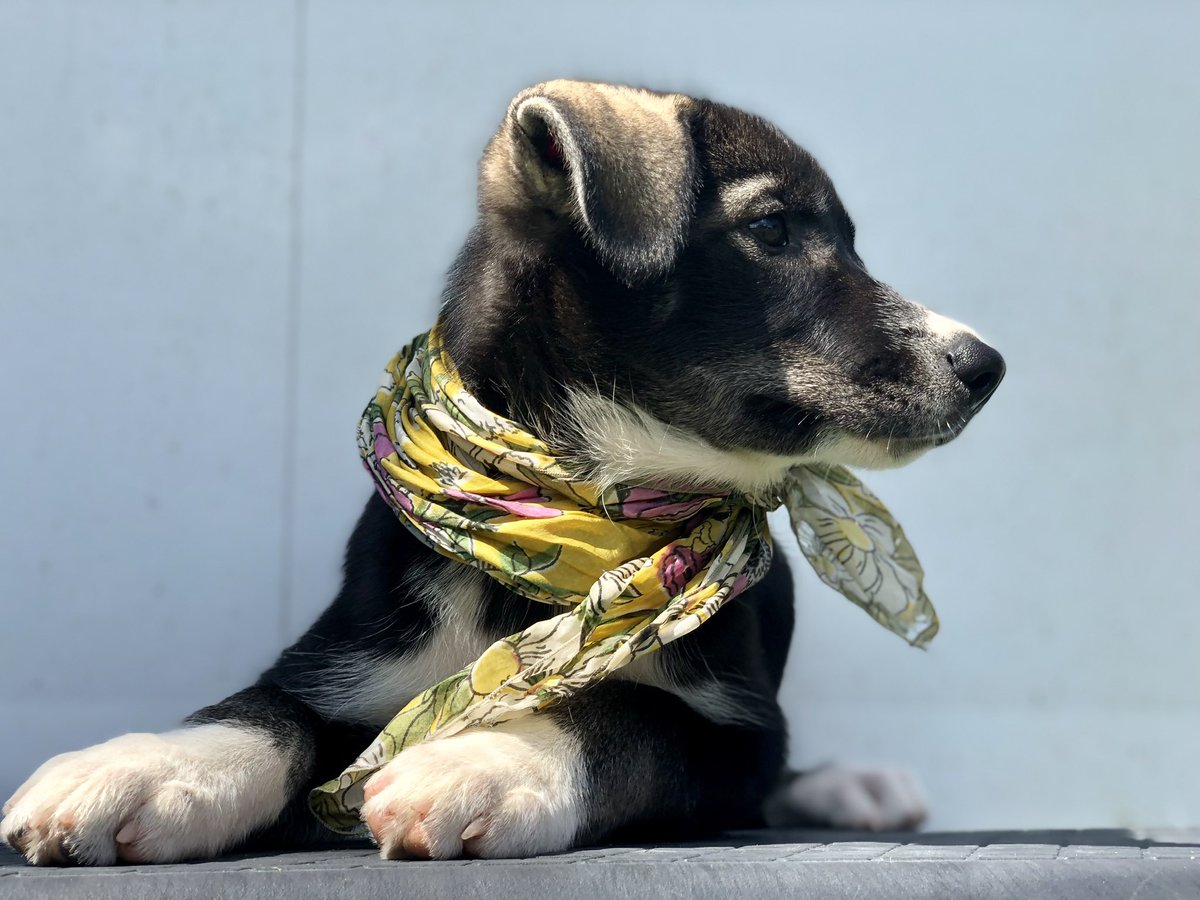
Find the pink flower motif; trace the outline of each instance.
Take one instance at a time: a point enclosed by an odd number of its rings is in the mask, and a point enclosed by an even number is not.
[[[563,511],[529,501],[547,502],[551,499],[540,494],[535,486],[531,486],[501,498],[488,497],[454,488],[445,488],[444,493],[448,496],[461,500],[496,508],[522,518],[551,518],[561,516]]]
[[[688,582],[700,572],[707,563],[710,554],[699,554],[690,548],[681,545],[675,547],[660,561],[659,570],[660,579],[669,596],[674,597],[685,589]]]
[[[697,496],[681,501],[677,499],[680,495],[652,488],[634,487],[628,490],[620,505],[621,514],[628,518],[647,519],[673,522],[685,520],[702,509],[704,505],[711,497],[707,495]]]
[[[371,475],[377,491],[384,501],[394,508],[398,506],[405,512],[411,514],[414,509],[411,499],[404,493],[396,488],[384,473],[373,469],[365,458],[362,463]]]
[[[397,489],[393,486],[389,486],[396,504],[400,506],[406,513],[412,514],[414,511],[414,506],[410,497],[405,493]]]
[[[381,460],[397,452],[387,433],[383,422],[376,421],[373,425],[372,429],[374,437],[374,451],[377,459]]]

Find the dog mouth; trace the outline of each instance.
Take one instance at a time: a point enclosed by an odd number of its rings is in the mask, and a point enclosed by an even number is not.
[[[866,442],[889,442],[925,446],[941,446],[949,443],[965,431],[973,415],[956,413],[949,414],[942,420],[914,420],[908,415],[889,420],[885,415],[863,424],[834,424],[834,417],[822,414],[811,404],[801,403],[779,395],[757,394],[746,398],[744,407],[750,418],[777,431],[795,432],[837,431]]]
[[[948,444],[962,433],[972,418],[970,414],[950,413],[944,419],[901,417],[894,418],[879,417],[862,424],[835,424],[811,406],[778,395],[760,394],[749,397],[745,402],[745,410],[753,420],[764,425],[779,436],[787,435],[804,443],[807,450],[817,450],[820,445],[838,444],[848,440],[857,444],[874,447],[876,451],[897,460],[916,455]]]
[[[915,436],[907,436],[908,440],[914,443],[923,444],[930,447],[940,447],[957,438],[964,431],[971,419],[970,415],[964,416],[959,415],[945,420],[934,428]]]
[[[908,436],[886,435],[881,438],[872,437],[872,440],[882,440],[885,445],[889,445],[902,451],[932,449],[943,446],[949,443],[961,434],[965,427],[964,423],[960,425],[948,427],[916,436]]]
[[[971,417],[958,416],[951,419],[947,419],[931,428],[927,426],[915,428],[900,425],[890,428],[886,426],[873,428],[865,432],[851,434],[856,438],[865,442],[882,445],[886,451],[895,456],[902,456],[917,452],[922,452],[946,445],[963,433]]]

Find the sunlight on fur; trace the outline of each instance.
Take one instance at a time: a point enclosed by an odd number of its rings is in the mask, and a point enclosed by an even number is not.
[[[668,425],[644,410],[575,388],[569,392],[566,421],[567,445],[577,448],[567,457],[568,464],[599,485],[665,483],[686,487],[721,487],[752,493],[769,489],[783,481],[788,471],[796,465],[811,464],[843,465],[874,469],[891,468],[906,464],[925,452],[921,449],[899,454],[883,440],[866,440],[848,435],[834,435],[822,441],[814,452],[801,456],[784,456],[748,449],[727,450],[715,447],[698,436]]]

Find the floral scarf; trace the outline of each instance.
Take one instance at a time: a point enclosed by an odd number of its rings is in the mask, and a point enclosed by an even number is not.
[[[546,619],[494,643],[472,664],[413,698],[344,774],[312,791],[309,804],[318,818],[337,833],[359,833],[364,780],[409,746],[478,725],[492,725],[560,702],[634,660],[690,632],[766,574],[773,554],[767,512],[785,502],[801,549],[821,579],[914,646],[923,646],[937,633],[937,617],[922,588],[922,571],[901,529],[883,505],[846,468],[800,465],[790,472],[780,494],[763,496],[624,485],[604,487],[574,478],[546,444],[516,423],[485,409],[463,386],[436,327],[404,348],[387,366],[383,382],[359,423],[359,449],[380,493],[416,538],[444,556],[482,570],[517,593],[550,606]]]

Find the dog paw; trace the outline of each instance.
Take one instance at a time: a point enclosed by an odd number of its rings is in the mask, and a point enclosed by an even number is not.
[[[84,750],[56,756],[37,770],[4,806],[0,837],[34,864],[112,864],[118,860],[142,863],[170,862],[215,854],[277,816],[285,799],[287,764],[263,733],[217,724],[200,726],[162,735],[132,733]]]
[[[432,740],[405,750],[367,781],[361,815],[385,858],[520,857],[563,850],[571,846],[580,823],[582,799],[579,753],[573,740],[547,717],[534,715],[490,728],[474,728],[446,738]]]
[[[872,831],[906,829],[918,827],[928,816],[927,806],[921,789],[911,774],[904,770],[828,767],[800,775],[777,791],[768,801],[766,811],[767,822],[774,827],[813,825]]]

